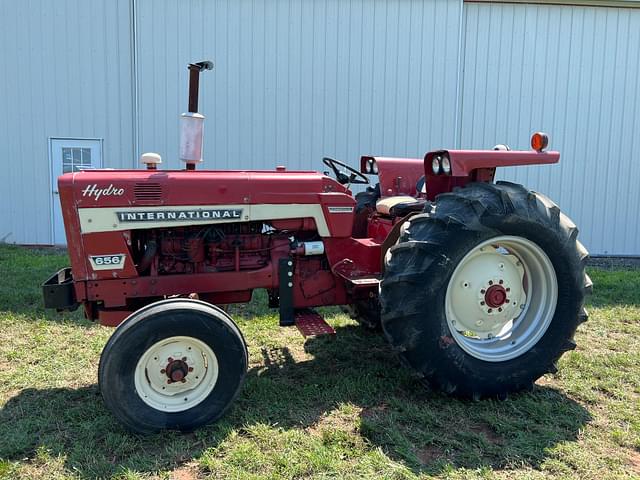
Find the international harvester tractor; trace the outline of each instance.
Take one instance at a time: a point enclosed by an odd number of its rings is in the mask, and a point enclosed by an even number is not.
[[[313,308],[321,306],[341,306],[366,328],[381,330],[401,360],[431,387],[453,395],[475,399],[504,397],[509,393],[529,388],[542,374],[555,371],[558,357],[576,346],[573,339],[577,326],[588,318],[582,303],[592,284],[584,270],[588,253],[577,239],[578,229],[550,198],[514,183],[494,182],[496,167],[558,163],[560,153],[547,150],[547,135],[534,133],[530,151],[513,151],[502,145],[490,150],[435,150],[420,158],[361,157],[359,170],[333,158],[322,159],[329,171],[292,171],[278,165],[274,170],[195,170],[202,160],[203,116],[197,112],[199,74],[213,64],[204,62],[190,65],[189,112],[181,116],[180,158],[187,164],[184,170],[161,170],[157,154],[143,154],[144,170],[89,170],[63,174],[58,181],[71,267],[60,270],[43,285],[45,306],[62,310],[82,306],[86,317],[117,328],[105,346],[99,364],[99,385],[105,404],[125,426],[140,433],[168,429],[191,430],[221,417],[239,393],[248,366],[247,348],[241,332],[224,308],[228,304],[249,302],[255,289],[266,289],[270,307],[278,308],[280,326],[297,326],[304,336],[336,333]],[[351,185],[367,186],[354,196]]]

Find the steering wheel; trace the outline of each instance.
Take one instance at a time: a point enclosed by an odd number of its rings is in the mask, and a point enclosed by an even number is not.
[[[340,161],[325,156],[322,160],[324,164],[330,168],[334,173],[338,182],[341,184],[370,184],[369,179],[362,173]],[[344,173],[345,169],[349,174]]]

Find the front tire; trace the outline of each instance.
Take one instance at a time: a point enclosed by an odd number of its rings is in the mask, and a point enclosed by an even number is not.
[[[201,301],[181,299],[171,299],[154,303],[135,312],[120,325],[107,343],[101,356],[99,368],[99,386],[106,406],[128,429],[141,433],[150,433],[165,429],[189,431],[214,421],[222,416],[238,394],[246,373],[248,361],[246,344],[238,328],[228,315],[219,308]]]
[[[591,283],[584,270],[587,252],[577,239],[578,228],[549,199],[515,184],[501,182],[494,184],[478,183],[437,197],[435,207],[426,213],[412,217],[404,225],[398,243],[387,253],[385,274],[381,285],[382,327],[385,335],[406,362],[433,387],[458,396],[477,398],[497,396],[531,387],[533,382],[545,373],[556,371],[556,362],[564,352],[575,348],[573,337],[577,326],[588,318],[582,304]]]

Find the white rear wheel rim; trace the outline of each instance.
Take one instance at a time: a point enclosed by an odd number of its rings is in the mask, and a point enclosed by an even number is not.
[[[206,399],[216,385],[219,371],[217,357],[209,346],[197,338],[184,336],[174,336],[162,340],[154,344],[143,353],[136,366],[134,379],[136,391],[142,401],[156,410],[173,413],[187,410],[196,406]]]
[[[554,316],[558,294],[557,278],[552,264],[545,252],[534,242],[519,236],[499,236],[483,242],[472,249],[460,262],[454,271],[447,287],[445,298],[445,311],[447,322],[453,338],[464,351],[476,358],[491,362],[507,361],[526,353],[539,341],[547,330]]]

